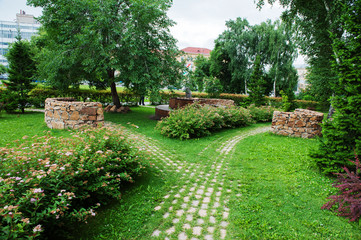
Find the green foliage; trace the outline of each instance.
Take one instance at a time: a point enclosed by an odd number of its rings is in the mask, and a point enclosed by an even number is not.
[[[220,96],[219,95],[223,92],[223,87],[219,79],[215,78],[206,78],[205,85],[205,90],[211,98],[215,98]]]
[[[224,128],[243,127],[248,125],[253,122],[247,109],[237,107],[227,108],[220,107],[218,108],[207,105],[203,106],[196,104],[192,104],[183,108],[171,112],[169,117],[165,118],[157,124],[156,129],[160,131],[164,135],[168,137],[182,139],[197,138],[209,135],[214,131]]]
[[[206,78],[209,77],[210,77],[210,63],[209,59],[208,59],[202,55],[198,55],[195,61],[194,61],[196,68],[194,72],[192,77],[193,77],[196,83],[198,91],[201,92],[204,90],[205,86]]]
[[[325,173],[341,172],[343,166],[351,167],[349,160],[353,158],[353,153],[360,156],[361,152],[361,71],[360,67],[361,63],[361,42],[359,41],[361,25],[360,12],[361,14],[361,2],[357,1],[349,1],[347,4],[343,5],[342,26],[345,38],[341,40],[335,36],[333,45],[337,58],[334,65],[339,77],[338,83],[335,87],[335,97],[332,98],[332,104],[335,109],[335,113],[332,120],[328,121],[323,124],[323,137],[318,150],[313,156],[321,170]]]
[[[110,86],[113,104],[120,106],[119,97],[116,92],[115,82],[121,81],[129,88],[140,94],[146,91],[155,92],[164,87],[175,84],[181,77],[180,71],[183,66],[176,59],[179,52],[176,46],[176,40],[170,35],[169,28],[175,24],[167,16],[166,12],[172,3],[168,0],[155,1],[97,0],[92,1],[74,0],[70,5],[68,0],[52,0],[48,1],[38,0],[29,0],[28,3],[37,7],[42,7],[43,13],[39,20],[43,25],[45,32],[41,37],[45,40],[37,42],[44,44],[40,48],[38,58],[40,62],[39,67],[41,78],[46,80],[50,85],[66,90],[70,85],[77,86],[81,81],[86,80],[95,86]]]
[[[295,105],[295,101],[294,103],[295,97],[294,93],[292,89],[288,89],[288,91],[284,92],[286,91],[281,90],[280,95],[281,93],[283,105],[282,106],[282,110],[286,112],[288,112],[294,110],[296,106]]]
[[[217,41],[214,49],[211,53],[210,58],[210,77],[217,78],[221,83],[225,92],[234,93],[241,93],[241,91],[234,90],[231,86],[239,88],[241,84],[240,83],[234,84],[232,84],[232,70],[229,64],[231,60],[229,55],[226,50],[224,44],[224,42],[220,41],[218,43]]]
[[[263,71],[261,67],[261,60],[259,56],[259,54],[256,58],[253,68],[253,71],[247,85],[247,90],[249,94],[249,98],[252,104],[253,102],[257,107],[262,105],[265,103],[266,87],[267,82],[265,81],[265,77]]]
[[[0,64],[0,75],[1,75],[7,72],[7,69],[4,65]]]
[[[72,97],[80,101],[94,101],[103,103],[103,104],[112,102],[111,94],[110,90],[81,89],[69,89],[66,91],[61,91],[50,88],[42,87],[35,87],[29,94],[30,97],[29,100],[30,103],[37,107],[43,107],[45,102],[46,98],[63,97]],[[126,89],[121,91],[118,91],[118,93],[120,100],[123,104],[132,103],[136,103],[139,99],[137,94],[130,90]]]
[[[255,122],[271,122],[273,117],[273,112],[277,110],[277,109],[270,106],[266,106],[256,107],[256,105],[255,104],[251,104],[248,108],[247,106],[247,110],[249,110],[251,117]]]
[[[28,94],[33,87],[34,89],[34,84],[31,83],[34,79],[34,75],[36,71],[34,57],[34,53],[33,53],[29,43],[27,41],[21,40],[21,36],[18,34],[17,39],[14,44],[12,44],[6,57],[9,63],[9,67],[8,72],[9,76],[9,80],[3,82],[7,84],[6,102],[7,108],[6,106],[5,110],[10,111],[14,110],[14,106],[16,105],[15,109],[19,108],[24,114],[24,109],[28,101]]]
[[[332,39],[331,34],[338,38],[342,38],[342,31],[340,24],[342,10],[339,3],[346,0],[340,0],[336,1],[332,0],[317,1],[301,0],[268,0],[267,2],[271,4],[278,2],[286,10],[283,12],[282,19],[285,23],[296,35],[295,41],[302,54],[307,56],[308,68],[309,73],[307,79],[310,84],[310,90],[312,94],[319,102],[328,102],[333,92],[333,85],[337,83],[337,73],[332,68],[333,56],[335,53],[332,47]],[[258,6],[261,7],[267,0],[258,0]]]
[[[273,23],[270,21],[264,22],[258,25],[251,26],[246,19],[237,18],[236,20],[231,20],[226,23],[227,29],[220,35],[216,41],[215,49],[211,52],[210,63],[211,61],[210,74],[220,80],[225,92],[232,93],[246,93],[252,70],[251,66],[256,61],[256,57],[259,56],[261,69],[269,69],[267,73],[265,90],[267,95],[271,92],[274,82],[276,82],[276,92],[290,86],[294,87],[297,83],[297,77],[296,72],[292,64],[297,54],[292,35],[285,25],[277,21]]]
[[[133,182],[133,178],[143,172],[146,165],[143,161],[144,156],[126,140],[121,131],[113,129],[100,128],[96,129],[84,129],[73,134],[72,138],[57,138],[49,136],[39,137],[33,137],[27,140],[26,136],[14,148],[2,148],[0,154],[0,202],[1,238],[10,239],[22,239],[28,236],[32,239],[40,235],[44,230],[46,234],[53,233],[61,224],[72,224],[78,221],[86,221],[87,217],[96,216],[93,210],[115,198],[120,198],[121,193],[119,186],[126,182]]]
[[[16,92],[13,92],[9,90],[4,90],[0,92],[0,100],[2,107],[0,107],[6,111],[6,112],[11,113],[18,109],[19,105],[18,100],[18,96]]]

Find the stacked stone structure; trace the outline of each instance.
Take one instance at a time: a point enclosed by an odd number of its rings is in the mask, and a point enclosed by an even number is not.
[[[97,102],[82,102],[76,101],[71,98],[48,98],[45,102],[45,121],[48,127],[52,129],[76,129],[84,125],[89,125],[95,127],[104,122],[104,117],[103,113],[102,104]]]
[[[297,109],[293,112],[285,112],[275,111],[273,115],[272,126],[271,131],[276,134],[287,136],[307,138],[312,138],[316,136],[322,136],[321,129],[322,131],[321,124],[325,114],[314,111],[303,109]]]
[[[169,107],[172,109],[176,109],[181,108],[185,106],[190,104],[197,103],[201,105],[223,106],[234,106],[234,102],[233,100],[225,99],[221,99],[203,98],[171,98],[169,102]]]

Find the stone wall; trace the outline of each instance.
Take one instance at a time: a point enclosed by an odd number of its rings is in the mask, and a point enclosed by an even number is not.
[[[273,115],[272,126],[271,131],[276,134],[287,136],[299,137],[306,138],[312,138],[316,136],[322,136],[321,129],[321,124],[323,120],[324,114],[322,113],[304,109],[297,109],[293,112],[285,112],[275,111]]]
[[[45,121],[48,127],[52,129],[68,129],[66,128],[74,129],[78,128],[84,125],[96,126],[100,123],[104,123],[104,117],[103,113],[102,104],[97,102],[78,102],[71,98],[48,98],[45,102]]]
[[[187,105],[192,104],[196,102],[199,104],[204,105],[223,106],[234,106],[234,102],[233,100],[225,99],[221,99],[201,98],[171,98],[169,102],[169,107],[172,109],[176,109],[181,108]]]

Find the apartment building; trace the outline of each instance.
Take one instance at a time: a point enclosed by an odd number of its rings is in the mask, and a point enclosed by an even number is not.
[[[41,26],[39,22],[35,20],[33,15],[26,14],[24,11],[20,10],[20,13],[16,14],[16,19],[13,21],[4,21],[0,20],[0,64],[5,65],[3,66],[8,66],[8,62],[4,55],[8,52],[10,44],[16,41],[16,37],[19,30],[22,38],[23,39],[30,40],[32,36],[36,35],[38,34],[38,30]],[[3,74],[0,78],[7,78]]]

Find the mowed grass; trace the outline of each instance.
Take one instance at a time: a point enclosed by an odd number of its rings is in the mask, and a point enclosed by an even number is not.
[[[331,186],[334,179],[321,175],[308,155],[309,151],[317,146],[317,140],[283,137],[267,133],[249,137],[237,145],[236,153],[230,160],[228,176],[234,183],[234,196],[230,203],[231,213],[231,239],[361,239],[361,233],[358,223],[351,223],[346,219],[328,210],[321,210],[321,206],[327,202],[327,197],[335,193],[335,189]]]
[[[361,229],[358,223],[352,223],[330,211],[321,210],[321,206],[327,201],[327,197],[336,192],[331,185],[334,180],[319,173],[314,163],[308,155],[309,151],[317,147],[317,140],[282,137],[267,133],[249,137],[238,143],[232,156],[225,160],[229,162],[226,180],[232,182],[232,196],[227,206],[230,210],[229,225],[227,231],[227,239],[361,239]],[[88,224],[77,225],[75,229],[67,236],[54,236],[54,239],[148,239],[159,223],[158,216],[154,212],[154,208],[177,181],[179,176],[168,173],[163,173],[155,169],[149,169],[148,173],[138,178],[135,183],[124,186],[122,199],[102,208],[96,217],[89,220]],[[166,138],[159,134],[154,128],[158,122],[148,118],[154,114],[154,108],[144,107],[135,107],[130,114],[105,114],[106,121],[116,123],[153,139],[161,146],[183,161],[190,163],[198,162],[205,163],[211,158],[212,151],[207,155],[197,155],[201,150],[208,146],[210,150],[216,149],[219,143],[252,128],[269,124],[254,125],[243,129],[231,129],[220,131],[209,137],[184,141]],[[0,147],[5,146],[8,142],[19,139],[25,135],[29,136],[45,134],[48,130],[44,122],[43,113],[28,113],[24,115],[8,115],[3,113],[0,119]],[[68,135],[69,131],[59,131],[50,131],[56,135]]]
[[[1,113],[0,118],[0,147],[3,147],[7,145],[13,145],[15,140],[21,140],[21,138],[25,136],[32,137],[36,135],[41,136],[46,134],[50,134],[54,136],[69,136],[69,131],[65,130],[52,130],[47,127],[44,121],[44,113],[38,112],[25,112],[25,114],[19,114],[15,113],[13,114]]]

